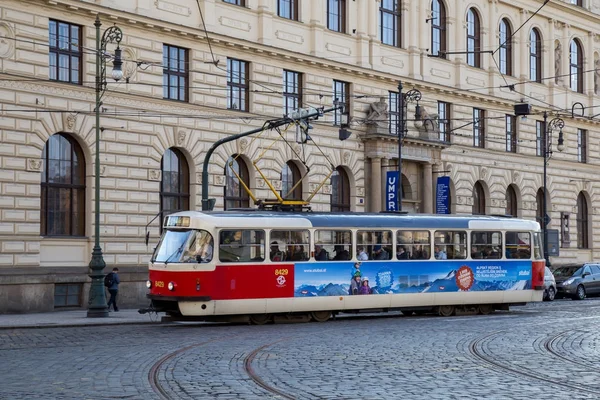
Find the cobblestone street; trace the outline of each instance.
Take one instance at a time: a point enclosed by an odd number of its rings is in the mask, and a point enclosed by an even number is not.
[[[579,302],[568,300],[534,304],[487,316],[471,315],[448,317],[410,317],[390,316],[341,318],[325,323],[256,326],[215,324],[126,325],[0,330],[0,373],[1,399],[93,399],[116,398],[139,399],[256,399],[260,398],[303,399],[533,399],[545,397],[563,399],[594,399],[600,391],[599,345],[600,300],[592,299]]]

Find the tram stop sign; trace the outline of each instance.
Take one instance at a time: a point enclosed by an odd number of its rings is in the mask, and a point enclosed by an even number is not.
[[[543,220],[544,224],[544,226],[546,226],[550,223],[551,219],[551,217],[546,213]]]

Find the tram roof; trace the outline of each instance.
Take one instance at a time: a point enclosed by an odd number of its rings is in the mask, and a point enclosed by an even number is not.
[[[298,228],[307,226],[307,220],[313,228],[393,228],[436,229],[493,229],[510,229],[539,230],[539,225],[536,221],[494,216],[476,215],[410,214],[345,212],[286,212],[241,210],[237,211],[221,211],[201,212],[197,211],[181,212],[174,215],[186,215],[199,218],[206,217],[213,219],[214,226],[230,227],[237,225],[244,227],[250,225],[272,227],[290,226],[285,224],[291,224]],[[236,220],[234,224],[224,221],[230,219],[242,219],[246,222],[241,224]],[[251,222],[257,219],[263,219],[272,221],[256,221],[256,225]],[[274,223],[273,218],[284,224]],[[219,223],[216,219],[222,219]]]

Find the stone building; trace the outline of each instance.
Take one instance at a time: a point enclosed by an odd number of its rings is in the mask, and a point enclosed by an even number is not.
[[[327,113],[312,124],[311,139],[303,146],[294,127],[280,131],[292,145],[288,146],[271,130],[220,146],[211,159],[209,174],[210,197],[216,199],[216,209],[253,206],[239,183],[239,175],[260,199],[273,197],[253,161],[280,192],[307,199],[325,181],[311,203],[314,211],[379,211],[384,209],[385,172],[398,169],[399,80],[403,83],[403,95],[413,89],[422,93],[416,118],[417,101],[407,101],[406,130],[402,143],[403,210],[435,213],[435,187],[438,176],[450,177],[450,209],[456,213],[508,214],[531,219],[542,217],[544,153],[548,154],[547,195],[551,229],[558,231],[560,256],[551,259],[555,263],[593,260],[600,248],[598,206],[598,127],[600,44],[600,3],[592,0],[515,3],[499,0],[477,0],[467,3],[456,0],[411,1],[403,0],[155,0],[4,0],[0,7],[0,312],[40,311],[87,304],[89,258],[94,242],[96,35],[94,21],[99,15],[103,31],[116,24],[122,31],[123,79],[111,80],[114,42],[101,54],[107,61],[107,81],[100,108],[100,238],[106,264],[121,268],[123,302],[127,305],[144,305],[145,266],[159,235],[160,214],[180,209],[200,209],[202,164],[207,150],[216,140],[256,128],[298,107],[332,107],[335,98],[348,106],[352,136],[343,142],[337,138],[342,113]],[[558,152],[558,128],[544,135],[543,113],[564,120],[564,151]],[[514,104],[525,102],[533,107],[527,118],[514,117]],[[384,118],[371,113],[376,106],[384,110]],[[289,189],[310,170],[296,191]],[[151,234],[149,247],[143,242],[146,230]]]

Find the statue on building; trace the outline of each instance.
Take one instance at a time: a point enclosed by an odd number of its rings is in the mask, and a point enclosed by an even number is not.
[[[429,114],[424,106],[420,106],[420,120],[416,120],[414,124],[416,128],[419,133],[419,137],[432,140],[435,140],[439,138],[439,114]]]
[[[595,60],[594,67],[594,92],[596,95],[600,95],[600,58],[599,58]]]
[[[555,83],[558,84],[560,80],[561,67],[562,59],[562,46],[559,40],[556,42],[555,53],[555,64],[554,68],[555,76]]]
[[[380,97],[379,101],[371,103],[367,116],[365,121],[368,126],[368,130],[372,133],[376,133],[375,131],[381,131],[377,133],[387,133],[389,124],[389,118],[388,105],[385,97]]]

